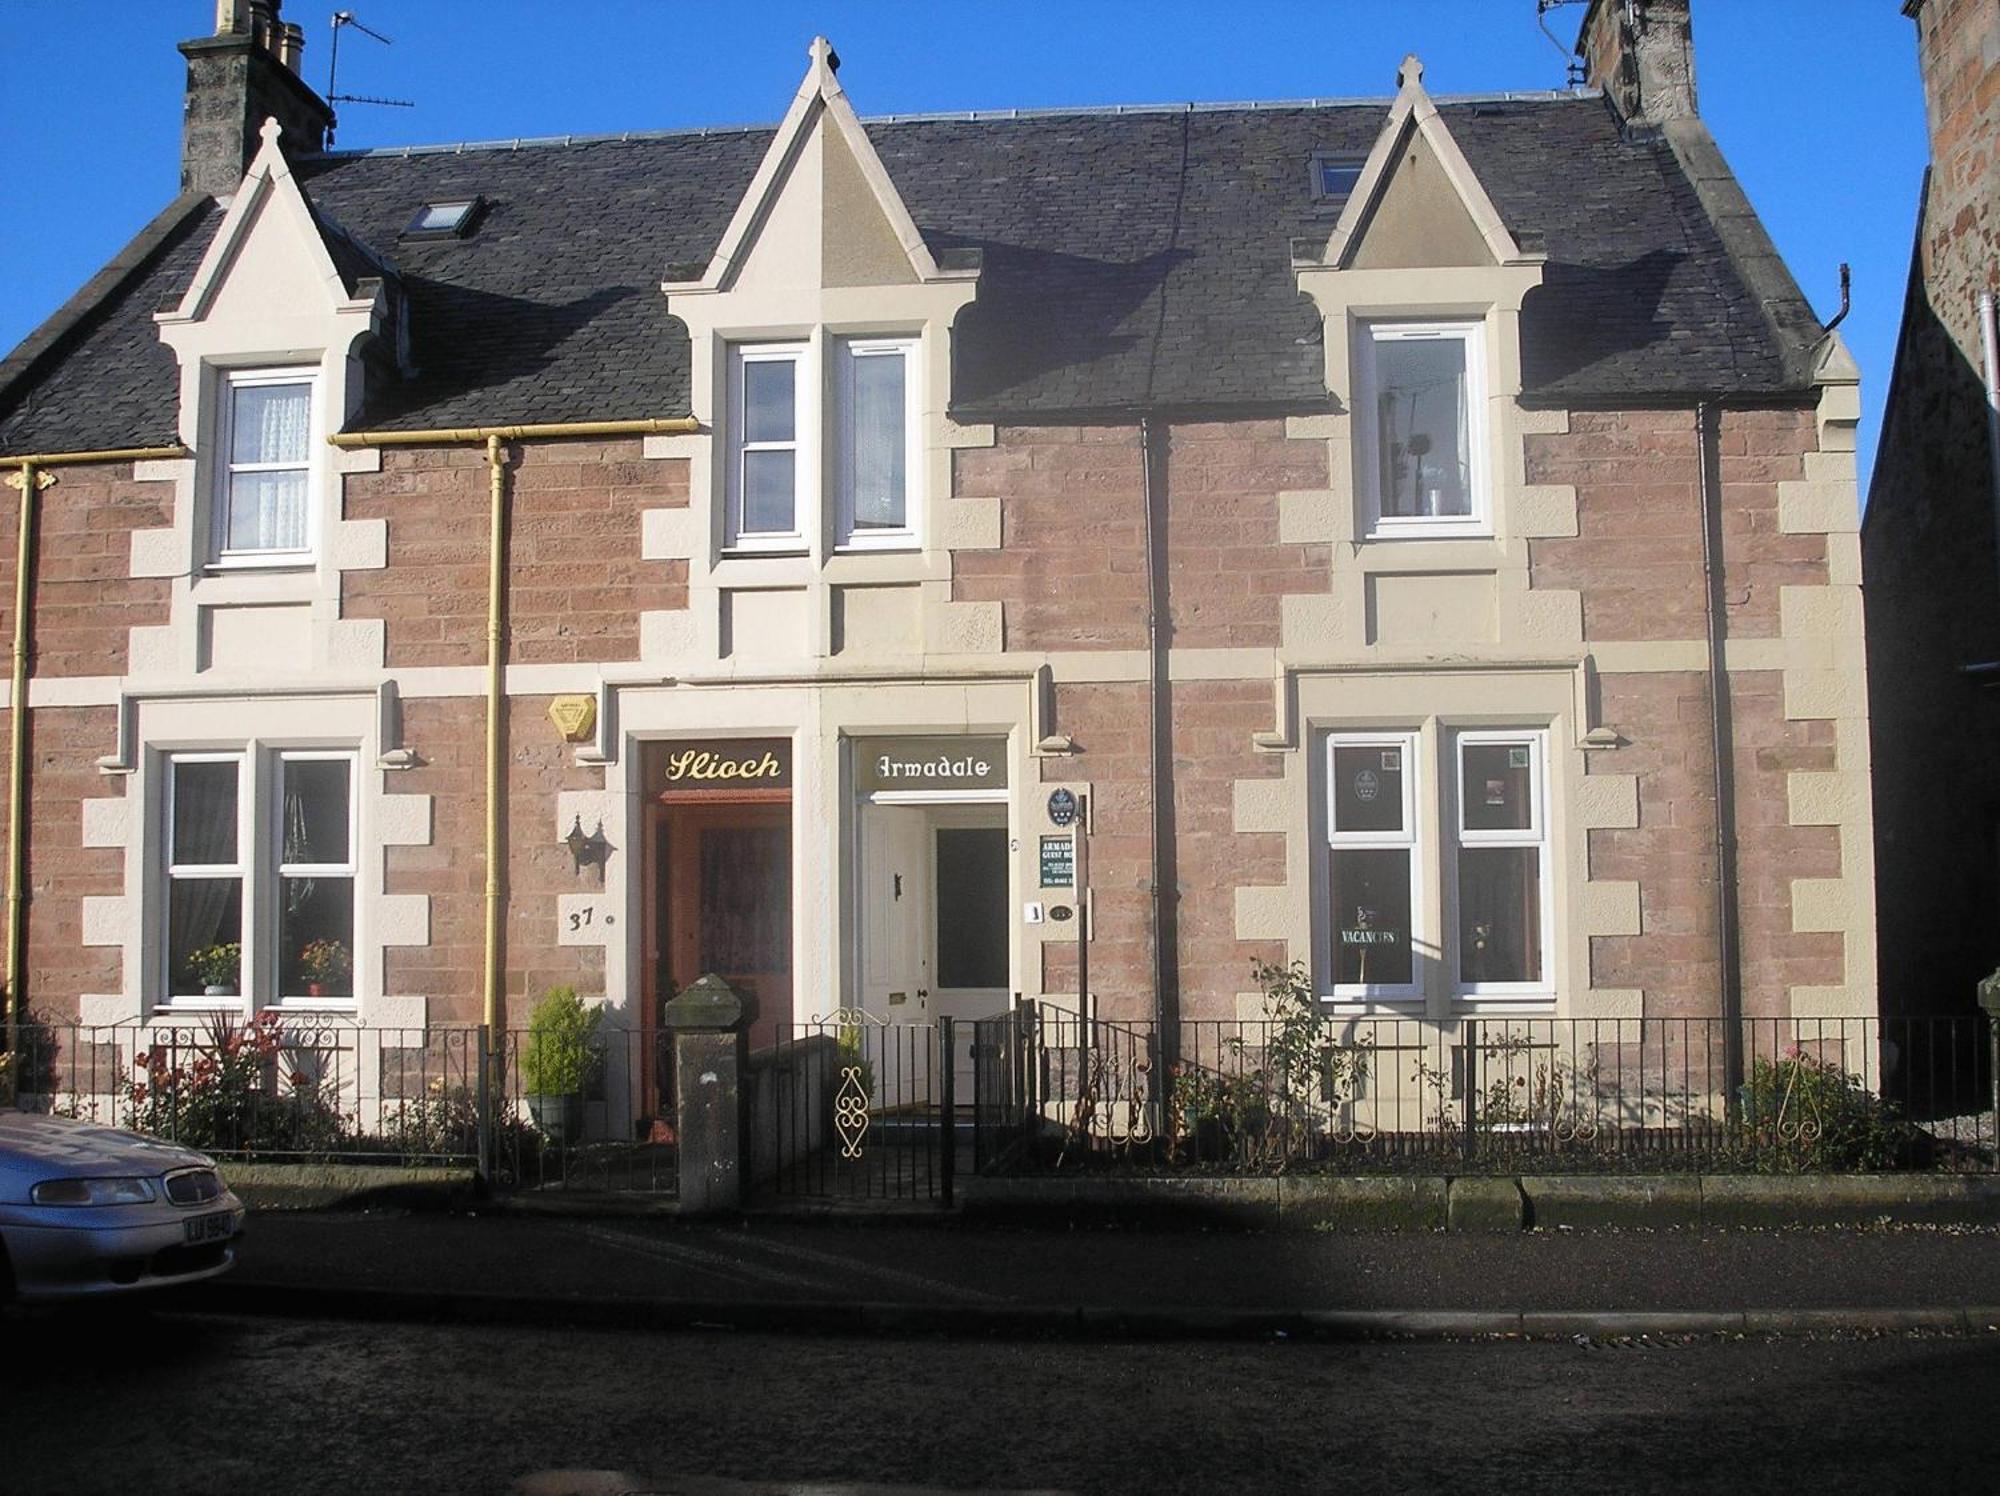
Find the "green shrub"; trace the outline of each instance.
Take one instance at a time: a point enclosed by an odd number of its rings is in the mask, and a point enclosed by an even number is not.
[[[552,987],[531,1014],[527,1043],[520,1062],[524,1093],[533,1096],[583,1096],[586,1092],[597,1061],[594,1043],[603,1016],[601,1007],[584,1005],[571,986]]]
[[[1905,1159],[1911,1140],[1911,1130],[1855,1076],[1830,1059],[1821,1059],[1794,1046],[1780,1059],[1756,1059],[1739,1094],[1742,1124],[1759,1166],[1780,1171],[1871,1170],[1894,1166]]]

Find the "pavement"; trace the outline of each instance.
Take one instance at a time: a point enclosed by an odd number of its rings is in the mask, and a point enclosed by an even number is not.
[[[763,1217],[704,1224],[668,1216],[580,1216],[380,1211],[253,1211],[233,1274],[184,1294],[188,1307],[231,1313],[445,1322],[652,1328],[714,1326],[807,1332],[1087,1337],[1607,1336],[1924,1330],[2000,1334],[2000,1228],[1956,1226],[1791,1229],[1540,1230],[1512,1233],[1086,1229],[969,1223],[946,1216],[828,1219]]]

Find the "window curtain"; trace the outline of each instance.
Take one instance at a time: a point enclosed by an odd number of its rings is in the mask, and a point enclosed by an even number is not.
[[[854,527],[858,530],[902,528],[905,524],[906,409],[905,400],[905,359],[898,354],[849,355],[852,385]]]
[[[283,840],[282,862],[287,865],[316,863],[322,859],[313,856],[304,797],[288,775],[284,791]],[[289,877],[284,880],[287,913],[296,914],[311,898],[316,881],[309,877]]]
[[[229,549],[235,550],[297,550],[306,548],[307,512],[306,500],[311,418],[310,386],[306,385],[245,386],[236,390],[232,461],[239,464],[299,464],[298,468],[234,473],[231,485]]]
[[[1472,487],[1470,479],[1471,448],[1469,399],[1470,373],[1470,345],[1460,344],[1461,356],[1466,361],[1452,385],[1455,401],[1454,451],[1456,492],[1450,497],[1451,513],[1468,515],[1471,511],[1470,497]]]

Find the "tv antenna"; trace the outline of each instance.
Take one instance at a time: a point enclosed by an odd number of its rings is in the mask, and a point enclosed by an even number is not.
[[[390,38],[362,23],[352,11],[340,10],[332,13],[328,84],[325,98],[329,106],[347,102],[389,107],[415,107],[414,101],[371,96],[337,93],[337,71],[339,47],[342,30],[350,26],[386,46],[394,44]],[[334,142],[334,126],[330,124],[326,136],[328,146]]]
[[[1572,90],[1580,88],[1585,80],[1585,69],[1583,63],[1551,30],[1546,19],[1550,11],[1575,2],[1575,0],[1536,0],[1536,17],[1539,28],[1566,61],[1566,87]]]

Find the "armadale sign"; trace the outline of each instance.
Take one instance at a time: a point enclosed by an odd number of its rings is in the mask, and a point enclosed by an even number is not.
[[[957,737],[885,737],[854,740],[856,790],[865,795],[885,792],[1003,790],[1008,786],[1007,744],[1004,738]]]
[[[647,794],[784,789],[791,787],[791,743],[785,739],[725,739],[659,742],[648,746],[646,776]]]

